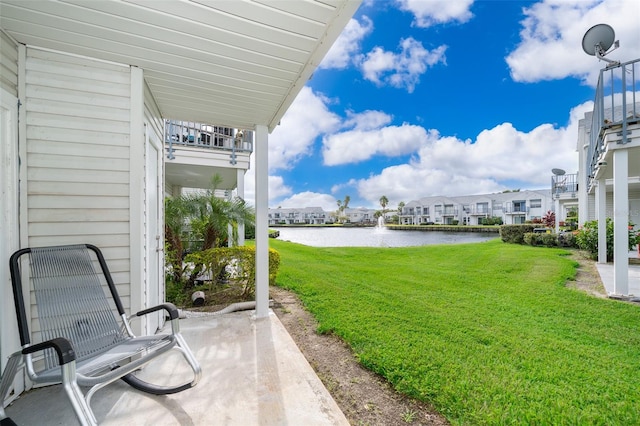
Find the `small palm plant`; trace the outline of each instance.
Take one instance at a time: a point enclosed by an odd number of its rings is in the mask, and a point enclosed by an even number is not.
[[[222,181],[219,175],[213,175],[211,182],[211,187],[207,190],[165,199],[165,219],[166,263],[170,273],[170,277],[175,283],[182,282],[185,288],[193,288],[196,279],[202,270],[202,265],[195,265],[189,269],[183,262],[184,255],[188,252],[196,252],[226,245],[229,240],[233,245],[237,245],[238,237],[237,233],[240,224],[251,226],[255,224],[255,213],[253,208],[247,205],[245,201],[239,197],[228,199],[217,196],[217,191]]]

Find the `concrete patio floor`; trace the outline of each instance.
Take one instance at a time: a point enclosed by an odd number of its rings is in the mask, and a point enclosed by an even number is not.
[[[174,395],[155,396],[136,391],[120,380],[95,393],[91,404],[98,421],[102,425],[315,425],[349,425],[348,421],[276,316],[271,312],[267,318],[255,319],[253,310],[222,315],[180,319],[181,331],[203,369],[202,378],[196,387]],[[7,413],[18,425],[70,425],[79,424],[61,386],[52,386],[30,391],[5,408]],[[148,366],[142,374],[151,381],[157,375],[156,383],[164,384],[168,377],[189,377],[190,368],[180,369],[182,358],[177,353]]]
[[[613,263],[596,263],[596,266],[603,284],[608,295],[613,295],[614,291],[614,267]],[[636,297],[640,297],[640,264],[629,264],[629,294],[630,294]],[[638,253],[634,251],[629,251],[629,259],[638,259],[639,257]]]

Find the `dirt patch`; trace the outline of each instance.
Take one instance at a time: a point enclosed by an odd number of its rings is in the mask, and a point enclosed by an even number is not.
[[[587,253],[579,250],[573,250],[571,253],[570,258],[578,262],[579,266],[578,265],[575,281],[567,281],[567,287],[581,290],[596,297],[603,298],[608,298],[607,293],[601,280],[594,260],[590,259]]]
[[[316,332],[318,324],[314,317],[304,308],[297,296],[293,293],[277,287],[270,287],[270,294],[274,301],[274,311],[317,374],[338,404],[352,425],[447,425],[448,421],[427,404],[411,399],[396,392],[386,380],[361,366],[350,349],[341,339],[334,335],[321,335]],[[576,279],[567,283],[568,287],[582,290],[596,297],[607,298],[606,292],[596,269],[595,262],[579,251],[572,251],[571,258],[579,263]]]

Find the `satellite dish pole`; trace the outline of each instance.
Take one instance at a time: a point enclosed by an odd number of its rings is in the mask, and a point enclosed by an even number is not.
[[[589,29],[582,38],[582,48],[589,56],[595,56],[609,64],[607,68],[620,65],[620,62],[605,58],[606,55],[619,47],[619,41],[615,39],[615,33],[612,27],[607,24],[597,24]],[[613,49],[609,50],[613,45]]]

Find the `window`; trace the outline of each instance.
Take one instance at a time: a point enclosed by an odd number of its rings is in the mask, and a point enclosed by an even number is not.
[[[542,206],[541,199],[531,199],[530,202],[530,207],[533,208],[541,208]]]
[[[481,203],[477,203],[476,205],[477,213],[480,214],[485,214],[489,213],[489,211],[488,202],[483,202]]]
[[[526,201],[514,201],[513,204],[513,212],[526,212]]]

